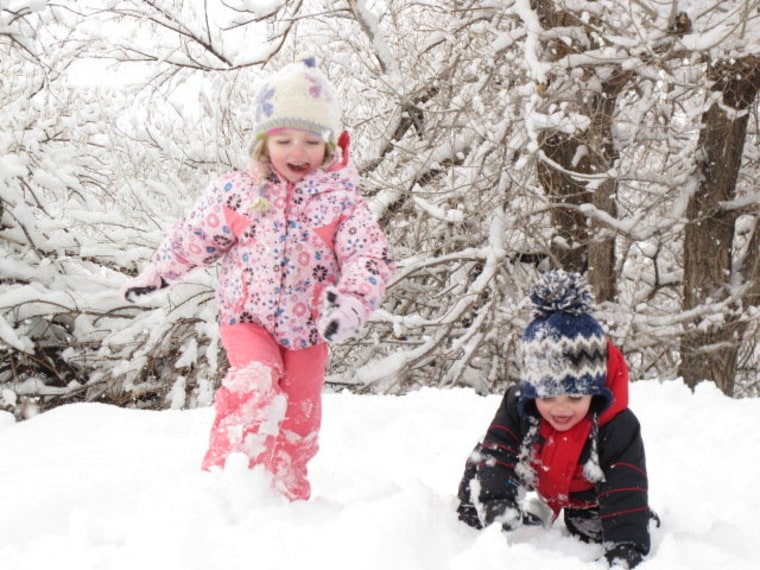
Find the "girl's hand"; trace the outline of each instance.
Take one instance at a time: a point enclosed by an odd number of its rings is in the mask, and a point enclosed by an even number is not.
[[[323,338],[329,342],[339,343],[357,334],[365,320],[366,310],[362,302],[354,296],[347,294],[342,294],[332,287],[327,289],[325,298],[326,302],[324,311],[318,322],[318,329]]]
[[[129,302],[134,303],[137,297],[143,295],[148,294],[168,286],[168,282],[159,275],[153,266],[149,266],[137,276],[126,281],[122,286],[121,291],[123,298]]]

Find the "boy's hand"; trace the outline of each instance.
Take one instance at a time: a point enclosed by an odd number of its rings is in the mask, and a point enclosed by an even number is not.
[[[540,518],[534,514],[530,512],[522,512],[522,524],[526,526],[537,526],[544,527],[545,525],[544,521]]]
[[[612,547],[604,554],[612,570],[631,570],[643,560],[643,554],[633,546],[625,544],[619,544]]]
[[[121,289],[123,298],[129,302],[134,303],[137,297],[143,295],[150,293],[168,286],[168,282],[162,278],[151,265],[137,276],[128,280],[123,284]]]
[[[325,307],[323,313],[318,322],[318,329],[323,338],[329,342],[341,342],[357,334],[365,319],[366,310],[362,302],[354,296],[340,293],[333,287],[326,289],[325,298]]]
[[[482,526],[486,527],[494,523],[500,523],[503,530],[508,531],[514,530],[522,523],[522,516],[514,501],[506,499],[494,499],[482,502],[482,508],[478,514],[481,519]]]

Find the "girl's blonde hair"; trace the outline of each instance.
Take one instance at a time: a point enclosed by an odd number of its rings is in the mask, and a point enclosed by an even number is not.
[[[250,153],[251,160],[255,163],[270,163],[270,159],[266,147],[267,135],[256,138],[252,143],[250,149]],[[335,150],[333,146],[325,141],[325,155],[321,167],[326,168],[331,165],[335,157]]]

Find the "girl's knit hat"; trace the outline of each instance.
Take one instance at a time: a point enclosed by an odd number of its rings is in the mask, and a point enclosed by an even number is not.
[[[310,57],[286,66],[266,80],[258,90],[255,98],[254,121],[254,140],[259,140],[272,130],[281,129],[295,129],[304,130],[317,134],[334,148],[341,129],[341,111],[336,91],[325,75],[318,69],[316,58]]]
[[[521,413],[528,400],[567,394],[599,396],[604,400],[599,411],[606,408],[612,401],[612,394],[606,386],[607,372],[607,340],[600,324],[589,313],[592,297],[588,286],[578,273],[567,273],[559,270],[547,272],[542,279],[531,291],[530,298],[534,306],[534,318],[527,327],[522,338],[523,378],[518,405]]]

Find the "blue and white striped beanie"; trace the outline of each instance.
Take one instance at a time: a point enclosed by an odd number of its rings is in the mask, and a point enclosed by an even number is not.
[[[523,367],[519,407],[522,412],[528,400],[568,394],[599,396],[604,400],[602,410],[612,402],[612,394],[606,386],[607,372],[607,340],[601,325],[589,312],[592,298],[588,285],[579,274],[555,270],[546,273],[529,294],[534,307],[534,318],[526,328],[522,341]]]
[[[269,133],[281,129],[296,129],[308,131],[317,135],[334,148],[341,131],[341,109],[337,93],[334,87],[318,66],[316,57],[307,57],[301,60],[285,66],[266,80],[257,91],[254,103],[254,142]]]

